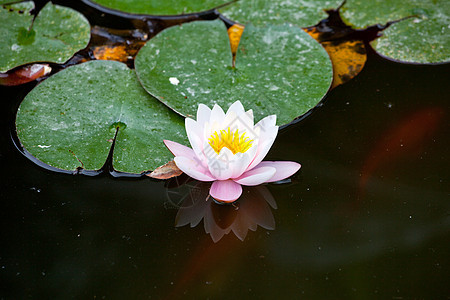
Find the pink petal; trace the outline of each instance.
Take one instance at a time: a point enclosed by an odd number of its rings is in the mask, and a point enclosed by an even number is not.
[[[194,151],[190,148],[186,146],[179,144],[179,143],[168,140],[163,140],[164,143],[171,153],[175,156],[182,156],[190,158],[196,157]]]
[[[266,182],[272,182],[282,180],[291,176],[297,172],[300,168],[302,166],[298,163],[289,161],[263,161],[256,167],[272,167],[276,169],[276,172],[274,176],[269,180]]]
[[[243,185],[249,186],[253,186],[261,184],[265,182],[267,182],[273,177],[276,172],[276,169],[272,167],[259,167],[259,166],[247,172],[246,172],[238,178],[234,180],[236,182]]]
[[[214,181],[210,189],[210,196],[219,201],[228,202],[232,202],[236,200],[241,196],[242,192],[242,186],[232,180],[216,180],[218,181]]]
[[[213,181],[215,180],[207,169],[204,168],[200,161],[186,157],[182,156],[178,156],[174,158],[175,163],[180,170],[181,170],[189,176],[197,180],[202,181]]]

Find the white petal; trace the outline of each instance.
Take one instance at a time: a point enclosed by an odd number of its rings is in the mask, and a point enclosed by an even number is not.
[[[273,144],[275,140],[276,136],[278,132],[278,128],[279,127],[275,126],[274,127],[266,128],[266,131],[261,131],[260,136],[257,147],[258,147],[254,159],[250,165],[248,169],[249,170],[255,167],[262,161],[269,151]]]
[[[247,151],[242,154],[244,154],[248,157],[248,161],[246,160],[242,162],[242,169],[244,169],[243,173],[244,172],[248,170],[249,170],[250,165],[255,159],[258,149],[258,144],[259,140],[257,139],[255,139],[251,146]]]
[[[225,114],[221,107],[216,104],[215,104],[211,112],[209,122],[212,127],[215,125],[213,124],[222,124],[225,117]]]
[[[200,104],[197,111],[197,122],[201,128],[202,127],[203,127],[205,123],[205,122],[209,121],[211,113],[211,109],[205,105],[204,104]]]
[[[194,152],[205,167],[206,167],[206,159],[204,154],[203,147],[204,143],[202,139],[203,137],[203,130],[196,121],[193,120],[189,118],[186,118],[185,121],[186,130],[189,141]]]
[[[244,153],[236,153],[234,156],[234,161],[230,164],[233,170],[231,175],[230,178],[236,178],[242,175],[247,169],[253,158],[253,157],[249,155],[248,151]]]
[[[250,130],[248,130],[244,133],[246,133],[246,137],[250,137],[248,138],[254,141],[253,144],[254,145],[258,144],[258,142],[261,136],[261,128],[259,127],[251,127],[248,123],[248,127],[247,125],[246,128],[250,128]]]
[[[207,161],[211,161],[211,160],[216,158],[218,155],[215,151],[211,146],[209,143],[209,141],[205,139],[203,143],[203,154],[204,154]]]
[[[247,136],[256,135],[258,134],[255,131],[253,119],[253,115],[252,111],[248,111],[250,112],[243,112],[238,115],[237,118],[239,121],[239,132],[241,133],[246,132]]]
[[[250,164],[247,170],[250,170],[257,166],[264,158],[266,156],[270,149],[273,144],[274,140],[267,140],[261,141],[256,152],[255,156],[253,160]]]
[[[270,115],[260,120],[255,126],[255,127],[268,128],[272,127],[276,125],[276,115]],[[265,129],[261,130],[264,131],[264,130]]]
[[[192,146],[194,152],[198,159],[202,163],[204,167],[207,167],[207,162],[208,160],[206,156],[205,157],[205,152],[203,147],[204,143],[200,140],[200,138],[195,135],[192,135],[190,138],[195,146]]]
[[[185,126],[187,135],[189,140],[191,144],[191,146],[194,146],[193,143],[190,138],[191,135],[195,135],[200,138],[202,137],[203,129],[199,124],[199,123],[194,120],[190,118],[186,118],[185,121]]]
[[[252,128],[254,127],[254,117],[253,110],[251,109],[249,110],[245,113],[247,117],[247,120],[251,121],[249,123]]]
[[[227,112],[227,116],[230,112],[234,111],[238,116],[241,112],[245,112],[244,108],[242,104],[238,99],[237,101],[232,104],[229,108]]]
[[[254,130],[252,112],[248,113],[243,110],[238,113],[229,110],[221,126],[223,131],[229,128],[233,131],[239,130],[239,134],[246,132],[248,137],[249,136],[255,135]]]
[[[229,127],[233,132],[237,129],[239,129],[239,121],[237,113],[235,111],[231,111],[229,110],[226,115],[222,124],[221,123],[222,130],[227,130]]]
[[[208,141],[212,134],[212,131],[210,122],[208,121],[209,122],[205,122],[203,128],[203,138],[204,142],[208,142]]]
[[[235,160],[234,154],[228,148],[224,147],[221,150],[219,155],[212,156],[208,157],[208,167],[213,177],[219,180],[224,180],[228,179],[232,176],[233,172],[233,168]]]

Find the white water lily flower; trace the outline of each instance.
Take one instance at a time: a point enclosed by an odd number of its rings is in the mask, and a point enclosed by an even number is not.
[[[215,105],[212,110],[203,104],[199,105],[196,121],[190,118],[185,119],[186,130],[192,149],[172,141],[165,140],[164,143],[175,156],[174,161],[178,168],[191,177],[200,181],[213,181],[209,194],[216,200],[224,202],[232,202],[238,199],[242,193],[242,185],[253,186],[268,182],[279,181],[292,175],[300,169],[300,164],[288,161],[262,161],[271,147],[278,132],[275,115],[267,116],[254,126],[252,110],[245,111],[241,101],[237,101],[231,105],[226,114],[219,105]]]

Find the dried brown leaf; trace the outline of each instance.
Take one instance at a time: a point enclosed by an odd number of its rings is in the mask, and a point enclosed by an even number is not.
[[[157,168],[154,171],[146,175],[152,178],[159,179],[167,179],[181,175],[183,173],[176,165],[174,161],[170,161],[164,165]]]
[[[51,72],[52,68],[46,64],[34,64],[20,67],[12,71],[5,73],[0,73],[0,85],[10,86],[14,86],[26,83],[47,75]]]
[[[324,33],[319,32],[315,27],[305,29],[306,32],[320,43],[325,49],[329,55],[333,66],[333,79],[332,88],[333,88],[346,82],[358,75],[364,66],[367,58],[365,46],[363,40],[347,40],[325,41],[321,40]]]
[[[234,69],[235,65],[236,55],[239,43],[242,35],[245,28],[245,26],[237,23],[233,25],[227,30],[230,42],[230,44],[232,55],[232,66]]]

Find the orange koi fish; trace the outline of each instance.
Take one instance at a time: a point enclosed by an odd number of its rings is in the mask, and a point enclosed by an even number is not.
[[[440,125],[444,115],[444,109],[441,107],[429,107],[415,112],[407,116],[403,119],[393,128],[391,128],[383,134],[383,138],[379,141],[370,153],[362,168],[359,186],[360,194],[364,193],[367,184],[374,172],[378,169],[388,165],[402,157],[415,157],[422,153],[423,148],[432,136],[434,136]]]

